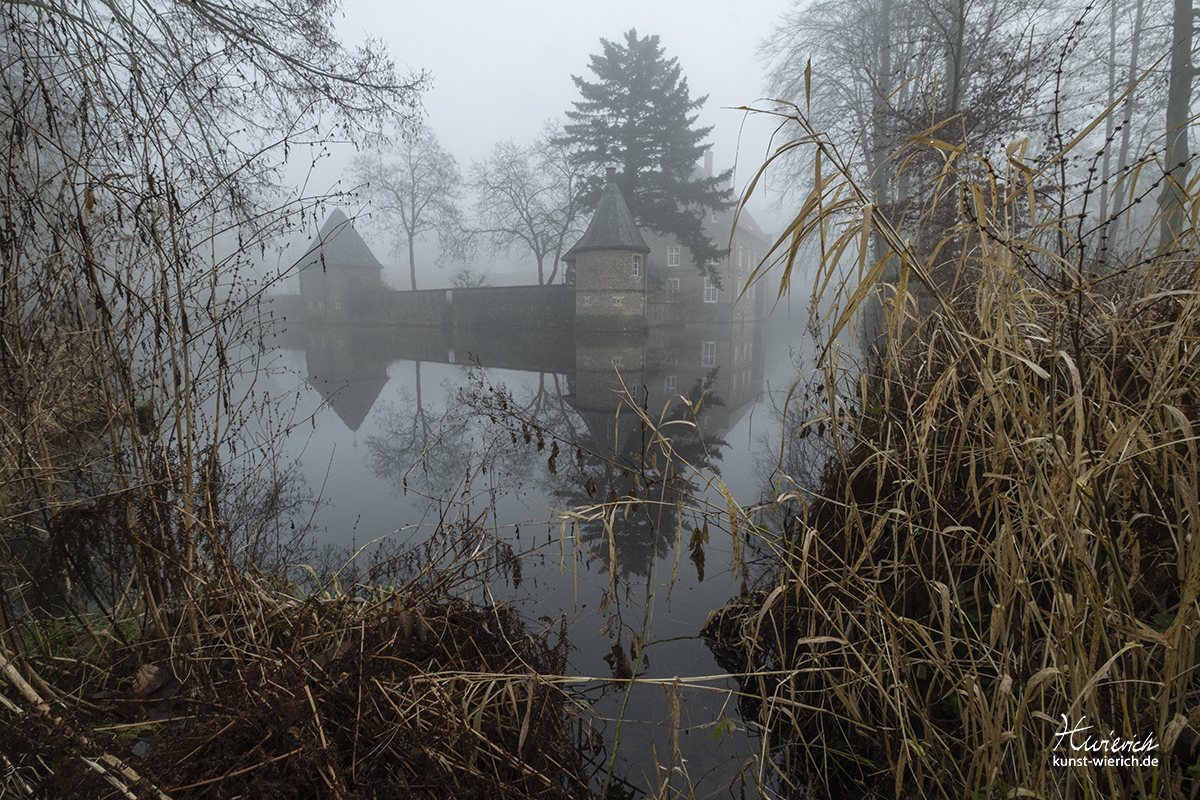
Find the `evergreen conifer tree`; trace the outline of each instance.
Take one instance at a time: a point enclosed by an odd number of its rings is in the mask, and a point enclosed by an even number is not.
[[[705,214],[732,207],[732,192],[721,187],[729,180],[731,170],[716,176],[702,176],[695,167],[707,148],[706,138],[712,127],[694,128],[698,110],[707,99],[707,95],[693,100],[676,58],[665,59],[658,35],[639,38],[635,29],[629,30],[623,43],[601,39],[603,54],[591,56],[590,69],[598,79],[594,84],[578,76],[571,76],[583,96],[566,115],[563,142],[576,148],[581,164],[596,167],[583,198],[585,208],[595,208],[602,188],[601,167],[617,167],[617,182],[638,224],[661,234],[673,235],[690,250],[697,266],[703,268],[724,253],[706,235],[702,225]]]

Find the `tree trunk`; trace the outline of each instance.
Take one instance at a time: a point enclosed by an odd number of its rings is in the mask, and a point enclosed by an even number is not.
[[[1136,92],[1131,92],[1125,99],[1122,116],[1123,124],[1120,148],[1118,153],[1117,174],[1123,177],[1127,169],[1133,116],[1137,108]],[[1141,37],[1144,18],[1145,0],[1137,0],[1134,24],[1131,41],[1130,66],[1126,88],[1133,85],[1139,76],[1139,60]],[[1120,221],[1113,231],[1114,238],[1120,235],[1122,225],[1128,226],[1128,211],[1120,216]]]
[[[1101,171],[1100,211],[1099,220],[1103,227],[1101,242],[1106,242],[1107,238],[1109,205],[1109,184],[1111,173],[1112,142],[1114,138],[1115,126],[1114,112],[1110,112],[1106,117],[1105,138]],[[1117,94],[1116,79],[1116,64],[1117,52],[1116,39],[1118,11],[1120,0],[1111,0],[1110,12],[1108,86],[1107,106],[1112,107]]]
[[[964,75],[966,17],[965,0],[955,0],[951,6],[951,27],[948,33],[945,68],[948,97],[948,101],[945,116],[950,117],[957,115],[961,111],[963,93]]]
[[[874,41],[874,66],[877,77],[872,104],[873,113],[871,118],[873,127],[872,142],[868,165],[870,169],[869,189],[875,206],[887,205],[887,192],[888,182],[884,168],[890,147],[890,137],[884,123],[883,103],[887,102],[892,91],[891,41],[892,37],[892,0],[883,0],[880,6],[880,18]],[[882,255],[877,241],[875,250],[877,258]]]
[[[1168,174],[1160,198],[1160,248],[1171,248],[1182,236],[1186,222],[1184,205],[1186,197],[1185,188],[1190,170],[1190,152],[1187,125],[1190,114],[1190,95],[1195,73],[1191,63],[1191,51],[1194,26],[1191,0],[1174,0],[1170,73],[1166,114],[1164,166]]]
[[[413,291],[417,290],[416,274],[415,269],[414,235],[410,233],[407,237],[409,261],[410,270],[411,288]]]
[[[888,192],[889,182],[885,173],[885,167],[891,144],[891,138],[884,124],[882,106],[892,93],[892,0],[882,0],[878,27],[875,34],[873,62],[877,76],[872,115],[873,140],[869,155],[870,175],[868,189],[877,213],[881,206],[890,207]],[[882,308],[877,301],[867,306],[862,321],[862,341],[865,357],[870,360],[883,332],[883,317]],[[887,253],[887,244],[876,229],[871,240],[871,262],[876,263]],[[895,276],[890,266],[882,275],[885,282],[894,281]],[[893,258],[893,264],[899,263]]]

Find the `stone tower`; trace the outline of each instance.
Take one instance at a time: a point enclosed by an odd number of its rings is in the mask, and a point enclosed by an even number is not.
[[[610,167],[597,209],[584,235],[562,259],[576,268],[576,329],[601,331],[622,331],[644,329],[646,325],[647,270],[649,250],[615,181],[615,169]]]
[[[387,289],[382,279],[382,266],[342,211],[334,210],[321,228],[316,242],[297,263],[305,318],[335,322],[354,321],[364,310],[355,306]]]

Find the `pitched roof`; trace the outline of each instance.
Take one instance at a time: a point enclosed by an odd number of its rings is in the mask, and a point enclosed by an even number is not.
[[[579,252],[601,250],[626,250],[649,253],[650,249],[643,238],[615,181],[615,169],[609,168],[607,179],[594,215],[584,235],[561,259],[573,264]]]
[[[299,260],[298,265],[302,269],[314,263],[320,263],[323,254],[326,267],[359,270],[382,270],[382,265],[355,229],[352,223],[341,210],[334,210],[329,216],[318,233],[317,241]]]

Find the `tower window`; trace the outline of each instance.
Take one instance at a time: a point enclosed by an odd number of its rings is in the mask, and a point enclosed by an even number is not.
[[[638,277],[641,275],[641,255],[633,255],[631,258],[631,276]]]

